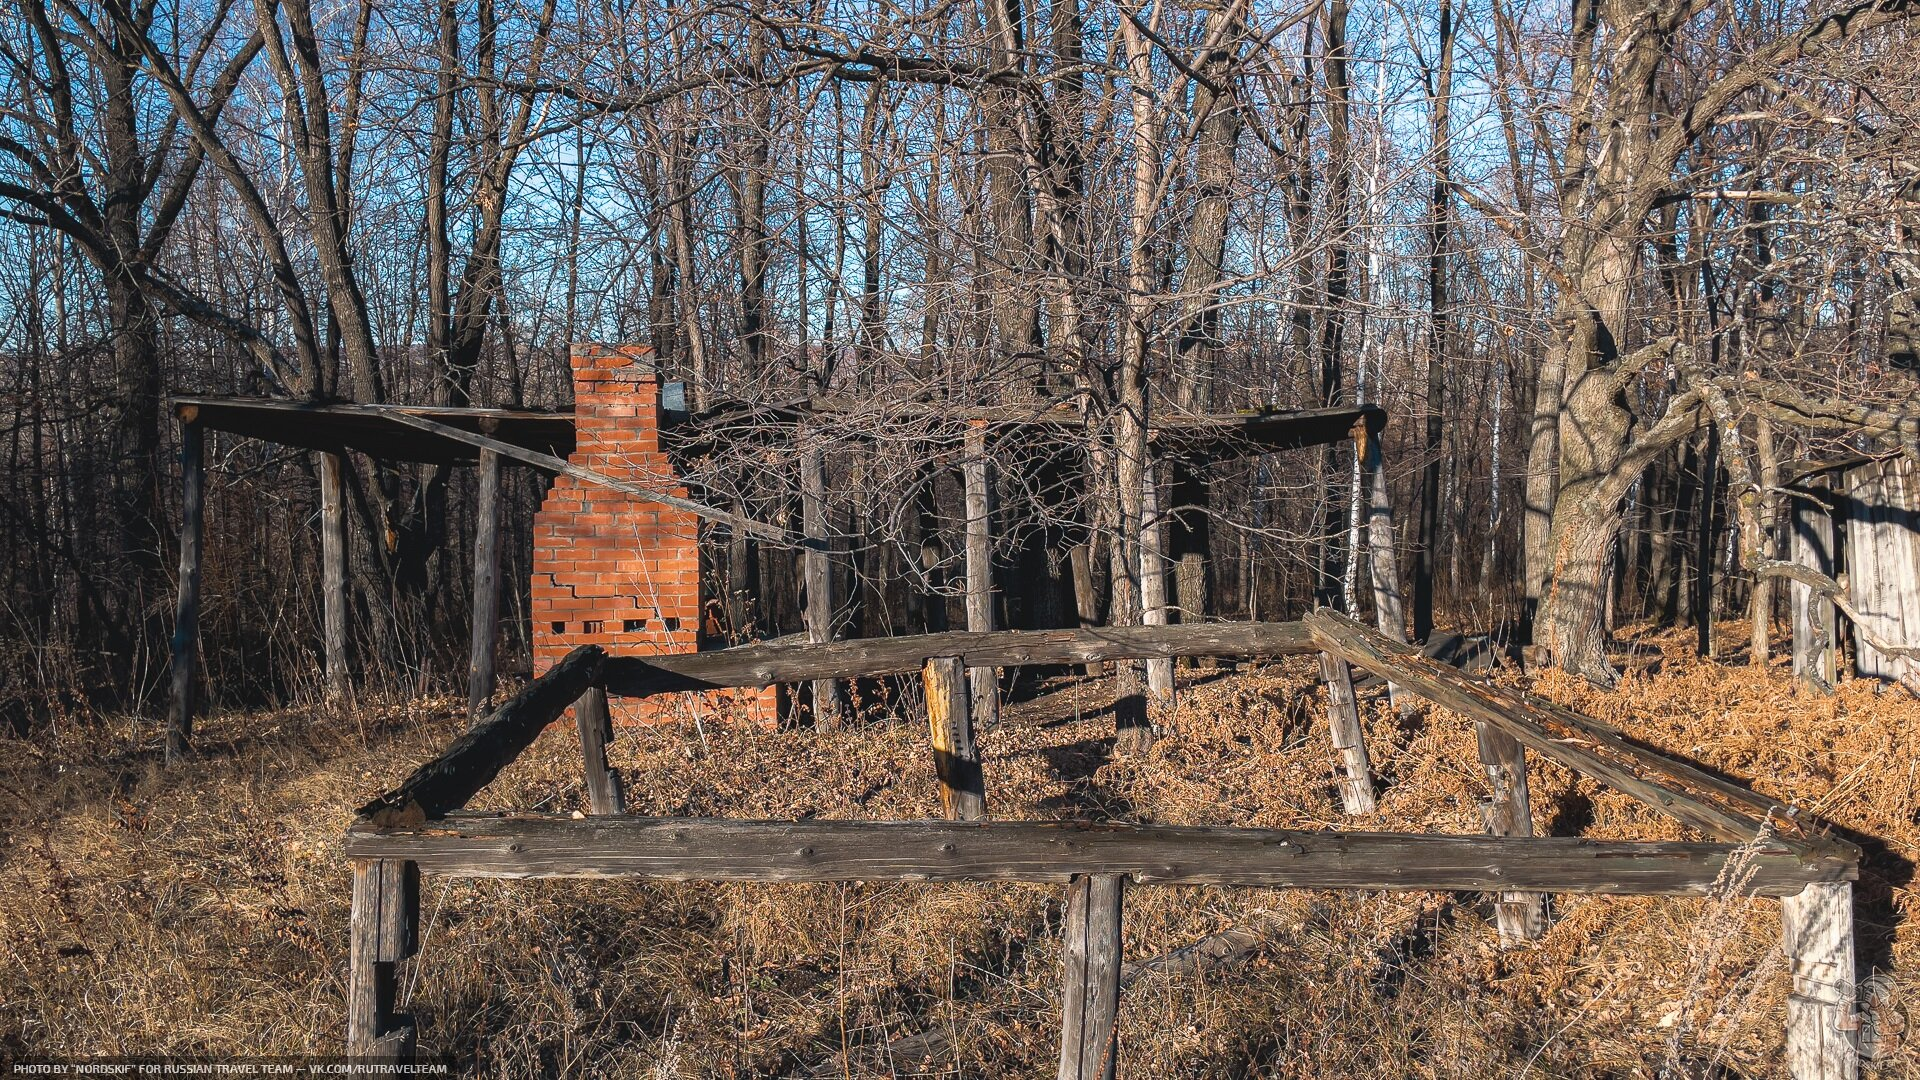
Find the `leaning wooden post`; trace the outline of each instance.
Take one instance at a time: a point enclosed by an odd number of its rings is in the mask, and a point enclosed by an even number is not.
[[[624,796],[622,782],[618,772],[608,767],[607,746],[612,737],[611,718],[606,689],[596,685],[585,691],[574,703],[575,720],[583,752],[584,770],[591,812],[597,816],[624,814]]]
[[[1485,721],[1474,722],[1478,754],[1491,788],[1491,795],[1481,809],[1486,832],[1496,836],[1525,837],[1533,835],[1525,749],[1516,739]],[[1534,893],[1502,892],[1496,902],[1496,921],[1502,945],[1538,938],[1545,928],[1545,897]]]
[[[1855,963],[1851,882],[1816,883],[1782,900],[1783,944],[1790,975],[1786,1033],[1788,1073],[1795,1080],[1856,1080],[1860,1072],[1855,990]]]
[[[971,421],[966,433],[962,468],[965,516],[966,619],[968,632],[990,632],[994,631],[991,514],[991,478],[984,421]],[[998,670],[989,666],[968,670],[974,729],[981,731],[992,730],[999,721]]]
[[[344,697],[350,689],[347,661],[347,549],[345,527],[344,457],[340,454],[322,453],[320,457],[320,478],[323,599],[323,653],[327,695],[334,698]]]
[[[197,420],[197,410],[189,406],[181,410],[182,518],[175,627],[171,643],[171,696],[165,751],[166,764],[172,765],[189,752],[194,705],[193,685],[197,664],[199,588],[201,576],[205,470],[203,430]]]
[[[1331,741],[1340,759],[1341,774],[1339,788],[1345,812],[1350,815],[1368,814],[1376,810],[1376,792],[1352,683],[1350,665],[1342,658],[1323,652],[1320,656],[1320,666],[1328,697],[1328,718]]]
[[[1115,1076],[1118,1052],[1116,1024],[1122,956],[1122,911],[1125,875],[1098,874],[1076,876],[1068,886],[1064,933],[1064,988],[1062,1018],[1062,1042],[1058,1080],[1111,1080]]]
[[[468,699],[469,720],[476,723],[488,712],[495,686],[495,645],[499,614],[499,504],[500,458],[495,451],[482,449],[478,463],[478,495],[476,508]]]
[[[948,820],[980,821],[986,817],[982,766],[975,742],[967,672],[960,657],[937,657],[926,660],[922,673],[942,808]]]
[[[347,1036],[347,1052],[350,1056],[409,1059],[414,1055],[415,1028],[410,1018],[393,1012],[397,1005],[397,965],[415,953],[417,946],[419,876],[417,864],[404,860],[355,860],[352,865],[353,885],[350,924]]]
[[[1793,581],[1788,585],[1791,611],[1793,672],[1796,678],[1818,689],[1831,691],[1837,678],[1836,652],[1837,618],[1832,600],[1803,582]],[[1826,508],[1803,496],[1792,501],[1790,560],[1829,578],[1834,574],[1835,534],[1833,519]]]
[[[1353,428],[1356,449],[1367,483],[1367,526],[1368,566],[1377,627],[1390,640],[1403,643],[1407,640],[1403,596],[1398,572],[1395,533],[1390,497],[1379,438],[1369,430],[1364,419]],[[1389,681],[1389,697],[1396,710],[1404,715],[1413,709],[1413,697]]]

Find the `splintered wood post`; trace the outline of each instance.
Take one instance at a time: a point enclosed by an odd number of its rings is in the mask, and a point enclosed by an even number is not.
[[[922,673],[935,763],[944,815],[951,820],[972,821],[985,819],[984,779],[979,755],[975,743],[967,672],[960,657],[939,657],[926,660]]]
[[[1139,548],[1141,564],[1139,573],[1142,609],[1141,624],[1151,626],[1168,625],[1168,586],[1164,539],[1165,526],[1161,515],[1156,469],[1146,469],[1142,497],[1142,524]],[[1153,658],[1145,662],[1149,700],[1156,705],[1171,705],[1174,691],[1173,658]]]
[[[992,490],[984,421],[970,423],[965,438],[965,455],[962,466],[965,512],[966,630],[977,633],[994,631],[991,516]],[[993,729],[999,721],[998,670],[981,666],[968,671],[974,727],[981,732]]]
[[[1122,910],[1125,874],[1077,875],[1068,886],[1064,933],[1064,986],[1059,1080],[1112,1080],[1116,1073],[1118,1051],[1116,1023],[1122,961]]]
[[[1793,670],[1796,678],[1822,690],[1831,690],[1836,678],[1835,645],[1837,622],[1833,602],[1804,582],[1793,581],[1788,586],[1791,609]],[[1826,508],[1805,498],[1793,499],[1790,560],[1829,578],[1834,574],[1835,533],[1833,520]]]
[[[606,748],[612,737],[610,710],[606,690],[599,685],[586,690],[574,703],[575,720],[582,748],[585,774],[591,812],[597,816],[616,815],[624,813],[623,786],[619,774],[608,766]]]
[[[1397,565],[1395,529],[1380,440],[1369,433],[1364,420],[1354,426],[1354,435],[1367,486],[1367,526],[1366,535],[1370,584],[1374,602],[1376,625],[1382,634],[1397,642],[1406,642],[1404,600]],[[1389,698],[1396,710],[1404,716],[1414,708],[1414,696],[1389,681]]]
[[[1339,788],[1345,812],[1350,815],[1368,814],[1376,810],[1376,794],[1348,662],[1324,651],[1320,656],[1320,665],[1328,696],[1328,717],[1331,741],[1339,757],[1340,779]]]
[[[832,641],[834,605],[831,558],[826,509],[826,478],[824,452],[817,444],[817,432],[802,428],[803,447],[800,455],[802,520],[805,547],[802,559],[804,599],[803,619],[810,641],[817,644]],[[837,727],[841,712],[840,689],[833,679],[817,679],[811,683],[814,722],[824,728]]]
[[[165,751],[165,762],[170,765],[184,758],[189,751],[194,707],[193,683],[196,672],[200,581],[201,577],[205,471],[203,431],[190,408],[181,413],[182,518],[175,627],[171,643],[171,697]]]
[[[1478,754],[1492,790],[1481,811],[1487,832],[1498,837],[1527,837],[1533,835],[1525,750],[1512,736],[1483,721],[1474,722]],[[1545,928],[1544,896],[1521,892],[1502,892],[1496,902],[1496,921],[1503,946],[1538,938]]]
[[[495,685],[495,641],[499,617],[499,502],[500,458],[493,450],[482,450],[479,457],[473,580],[473,594],[468,697],[469,722],[478,723],[489,709]]]
[[[1782,899],[1783,945],[1790,976],[1786,1031],[1788,1073],[1795,1080],[1856,1080],[1860,1072],[1855,990],[1855,957],[1850,882],[1812,883],[1801,892]]]
[[[397,1002],[397,965],[415,953],[417,944],[419,873],[417,863],[395,859],[355,860],[352,864],[353,881],[350,920],[347,1047],[349,1056],[410,1059],[414,1053],[414,1027],[410,1018],[394,1013]]]
[[[350,689],[347,661],[347,549],[345,525],[344,456],[323,452],[320,456],[320,477],[323,598],[323,654],[327,695],[333,698],[344,697]]]

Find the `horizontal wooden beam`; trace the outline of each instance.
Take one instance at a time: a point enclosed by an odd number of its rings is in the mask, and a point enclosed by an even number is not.
[[[577,699],[600,680],[607,655],[598,645],[586,645],[576,648],[482,722],[475,725],[440,754],[417,768],[400,786],[359,808],[359,820],[383,827],[406,827],[460,808],[523,751]]]
[[[1064,883],[1081,874],[1120,874],[1139,884],[1419,891],[1533,891],[1583,893],[1699,895],[1709,891],[1732,858],[1743,860],[1737,879],[1748,893],[1787,896],[1811,882],[1848,880],[1858,871],[1843,859],[1803,859],[1778,847],[1676,842],[1629,843],[1568,838],[1510,838],[1050,822],[848,821],[820,820],[777,822],[720,819],[570,818],[548,815],[461,815],[405,830],[381,830],[358,824],[345,837],[349,857],[414,860],[427,872],[486,877],[637,877],[672,880],[790,882],[983,880]]]
[[[1525,745],[1581,773],[1593,777],[1694,828],[1724,840],[1743,843],[1760,835],[1765,821],[1775,830],[1781,843],[1808,856],[1830,856],[1857,863],[1861,852],[1852,844],[1815,833],[1799,812],[1630,739],[1613,727],[1511,689],[1476,680],[1329,609],[1320,609],[1308,615],[1305,622],[1319,646],[1456,712],[1492,724]]]
[[[1310,635],[1302,623],[1221,622],[1149,627],[1112,627],[1072,630],[942,633],[795,645],[754,645],[703,653],[618,656],[609,659],[605,675],[608,693],[631,697],[727,687],[756,687],[813,680],[917,673],[928,658],[958,656],[968,668],[1091,663],[1129,659],[1193,656],[1272,657],[1316,651]]]

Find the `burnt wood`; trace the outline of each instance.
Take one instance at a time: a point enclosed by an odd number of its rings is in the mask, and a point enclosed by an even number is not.
[[[1778,841],[1794,851],[1858,862],[1860,849],[1844,841],[1815,834],[1794,810],[1629,739],[1607,724],[1506,688],[1486,684],[1387,639],[1344,616],[1324,608],[1311,613],[1305,621],[1320,647],[1415,691],[1443,707],[1491,724],[1523,744],[1581,773],[1592,776],[1682,822],[1720,839],[1744,843],[1761,835],[1766,820],[1778,831]]]
[[[500,578],[499,513],[500,460],[497,453],[483,449],[479,458],[473,576],[473,596],[470,633],[468,703],[470,720],[477,722],[487,714],[495,687],[495,646],[499,616]]]
[[[194,705],[193,694],[198,635],[205,481],[204,429],[187,414],[182,412],[180,459],[182,475],[182,517],[175,626],[171,642],[171,693],[164,759],[170,764],[182,759],[189,752]]]
[[[957,656],[970,668],[1093,663],[1113,660],[1179,656],[1270,657],[1317,651],[1304,624],[1235,622],[1152,627],[1107,627],[1076,630],[965,632],[864,639],[819,644],[755,645],[704,653],[612,657],[607,663],[606,687],[613,695],[642,697],[665,693],[731,687],[757,687],[807,680],[916,673],[933,657]]]
[[[459,808],[491,780],[590,687],[598,682],[607,659],[603,650],[592,644],[577,648],[528,685],[483,722],[473,727],[435,758],[421,765],[398,787],[359,808],[360,819],[381,826],[403,826],[438,817]]]
[[[345,837],[351,858],[412,858],[427,872],[489,877],[637,877],[672,880],[786,882],[983,880],[1067,883],[1080,874],[1123,874],[1139,884],[1424,891],[1537,891],[1627,894],[1706,894],[1733,856],[1752,871],[1742,888],[1763,895],[1791,894],[1811,882],[1850,880],[1858,875],[1855,861],[1833,857],[1801,857],[1777,845],[1597,841],[1580,838],[1513,838],[1051,822],[986,822],[586,818],[474,814],[432,821],[410,829],[384,829],[357,823]]]
[[[928,660],[921,673],[943,812],[949,820],[975,821],[985,818],[984,778],[968,699],[969,673],[957,657],[942,657]]]
[[[1064,916],[1062,1030],[1058,1080],[1114,1080],[1118,1054],[1117,1021],[1121,975],[1124,875],[1077,876],[1068,887]]]
[[[574,704],[575,721],[582,748],[584,771],[591,812],[596,815],[611,815],[624,813],[623,788],[619,774],[608,766],[606,747],[612,738],[611,716],[606,693],[602,688],[595,686],[588,688]]]

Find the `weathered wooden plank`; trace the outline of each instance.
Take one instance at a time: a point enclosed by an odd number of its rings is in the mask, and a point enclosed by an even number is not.
[[[1800,892],[1782,898],[1783,944],[1789,968],[1790,985],[1787,1007],[1787,1066],[1792,1080],[1855,1080],[1860,1075],[1851,886],[1848,882],[1813,883]]]
[[[1790,581],[1788,587],[1791,607],[1793,668],[1795,677],[1821,690],[1832,690],[1837,677],[1836,648],[1838,628],[1833,601],[1803,581]],[[1794,498],[1792,506],[1792,530],[1790,544],[1790,561],[1829,579],[1835,573],[1836,539],[1832,516],[1826,508],[1806,498]]]
[[[596,686],[587,689],[574,703],[574,714],[583,754],[584,771],[591,812],[596,815],[614,815],[624,813],[623,787],[619,774],[608,766],[607,747],[612,737],[611,715],[605,690]]]
[[[801,505],[805,548],[802,554],[803,618],[810,641],[817,645],[832,642],[835,603],[826,511],[826,477],[823,451],[815,444],[817,435],[804,428],[800,432],[802,447],[799,457]],[[813,722],[824,727],[837,726],[841,710],[840,689],[831,676],[813,676],[812,689]]]
[[[1517,740],[1487,721],[1475,721],[1477,752],[1492,791],[1482,809],[1483,823],[1490,836],[1529,838],[1533,833],[1525,751]],[[1496,902],[1496,922],[1502,943],[1509,945],[1539,937],[1545,928],[1545,900],[1539,895],[1510,891],[1502,893]]]
[[[1141,625],[1152,627],[1169,625],[1165,523],[1162,515],[1157,468],[1150,463],[1144,472],[1141,502],[1142,514],[1138,547],[1141,614]],[[1174,665],[1171,657],[1154,657],[1147,660],[1145,667],[1148,701],[1154,705],[1171,706],[1174,694]]]
[[[992,564],[992,489],[991,462],[987,455],[985,423],[970,423],[964,442],[965,455],[962,466],[963,496],[965,513],[964,544],[966,582],[965,611],[968,633],[987,633],[995,630]],[[980,731],[991,731],[999,722],[999,697],[998,672],[992,667],[977,667],[967,672],[974,728]]]
[[[1058,1080],[1114,1080],[1118,1058],[1117,1021],[1122,953],[1122,914],[1125,880],[1123,875],[1106,874],[1075,877],[1068,887],[1064,921],[1062,1031]]]
[[[500,459],[496,451],[482,450],[477,467],[478,486],[473,564],[473,594],[470,635],[468,713],[470,721],[477,723],[488,712],[495,686],[495,646],[499,615],[499,505]]]
[[[728,687],[756,687],[821,678],[844,678],[915,673],[929,657],[958,656],[971,668],[1056,664],[1081,664],[1159,656],[1274,657],[1318,651],[1302,623],[1199,623],[1161,627],[1109,627],[1075,630],[1009,631],[981,634],[964,632],[863,639],[820,644],[756,645],[704,653],[610,657],[605,681],[609,692],[623,697]]]
[[[174,764],[189,753],[194,707],[193,685],[197,667],[198,630],[205,486],[205,453],[202,427],[183,414],[181,428],[182,516],[175,626],[171,643],[171,695],[165,751],[166,764]]]
[[[1365,421],[1355,424],[1353,432],[1367,487],[1366,537],[1370,586],[1373,596],[1376,626],[1389,640],[1406,642],[1405,600],[1400,580],[1393,514],[1380,440]],[[1389,682],[1389,697],[1394,708],[1404,716],[1412,709],[1411,697],[1400,686]]]
[[[1855,667],[1861,676],[1897,681],[1919,670],[1920,664],[1903,652],[1890,652],[1879,647],[1882,642],[1904,647],[1920,644],[1920,564],[1920,498],[1916,498],[1913,464],[1902,456],[1847,471],[1840,505],[1846,510],[1848,591],[1855,614]]]
[[[359,808],[360,818],[381,826],[401,826],[440,816],[461,806],[492,779],[591,686],[599,681],[606,658],[599,646],[587,645],[577,648],[518,693],[484,722],[473,727],[435,758],[419,766],[400,786]]]
[[[1366,748],[1348,663],[1342,658],[1322,652],[1319,662],[1328,697],[1328,719],[1331,742],[1339,759],[1339,787],[1345,812],[1350,815],[1368,814],[1376,810],[1376,796],[1370,761]]]
[[[979,754],[974,742],[973,717],[968,691],[969,673],[958,656],[929,659],[923,668],[923,683],[943,812],[949,820],[972,821],[985,819],[984,779]]]
[[[1740,842],[1760,835],[1762,820],[1770,818],[1781,831],[1780,842],[1795,849],[1857,860],[1860,852],[1850,843],[1806,833],[1790,808],[1777,808],[1771,801],[1625,738],[1614,728],[1504,688],[1481,682],[1386,639],[1340,614],[1323,609],[1308,615],[1307,624],[1319,645],[1359,666],[1398,681],[1444,707],[1493,724],[1523,744],[1575,770],[1604,781],[1661,812],[1720,839]],[[1763,807],[1758,818],[1749,813]]]
[[[573,818],[520,814],[454,816],[409,829],[382,829],[359,823],[346,834],[346,851],[354,858],[413,858],[428,872],[490,877],[629,876],[675,880],[802,882],[913,880],[982,880],[1066,883],[1077,874],[1125,874],[1140,884],[1201,884],[1415,891],[1536,891],[1633,894],[1705,894],[1739,846],[1730,844],[1679,842],[1635,843],[1553,837],[1517,838],[1096,824],[1080,822],[804,821],[769,822],[721,819]],[[1799,857],[1776,845],[1753,853],[1748,891],[1770,896],[1796,892],[1807,882],[1851,879],[1858,863],[1835,857]]]
[[[344,698],[351,690],[347,656],[347,543],[345,525],[345,460],[341,454],[322,453],[319,460],[322,554],[323,630],[323,655],[326,689],[329,697]]]
[[[396,964],[414,952],[416,942],[418,883],[418,869],[404,860],[354,860],[349,927],[349,952],[347,1054],[354,1056],[411,1056],[411,1021],[394,1013],[397,985]],[[387,1037],[405,1032],[403,1039],[395,1040]]]

